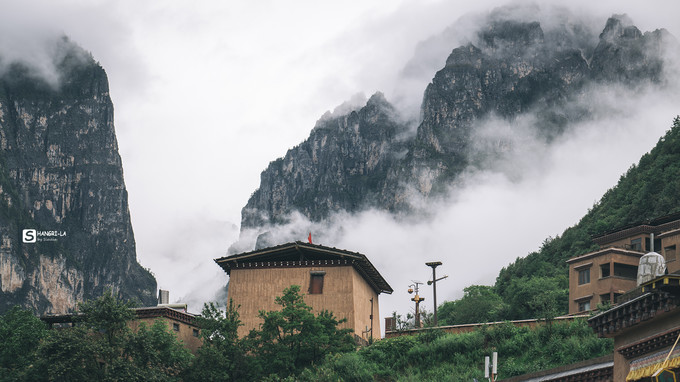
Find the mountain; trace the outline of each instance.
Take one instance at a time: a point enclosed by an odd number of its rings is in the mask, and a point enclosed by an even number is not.
[[[664,86],[665,54],[668,45],[677,48],[677,43],[664,29],[643,33],[625,16],[612,16],[598,31],[568,13],[559,12],[545,23],[531,17],[531,9],[499,8],[488,14],[467,43],[452,50],[443,68],[436,73],[424,92],[418,124],[414,131],[399,112],[380,94],[373,95],[364,106],[343,114],[327,114],[319,120],[306,141],[288,151],[284,157],[274,161],[262,172],[260,185],[243,209],[241,229],[266,232],[288,222],[296,212],[315,222],[322,221],[337,212],[355,212],[371,208],[410,215],[419,213],[419,201],[442,197],[461,181],[463,172],[487,169],[506,159],[506,153],[525,149],[516,138],[484,134],[483,127],[487,121],[499,120],[511,127],[518,119],[539,139],[547,145],[570,131],[573,125],[590,119],[599,112],[594,101],[601,89],[617,86],[623,92],[633,93],[644,86]]]
[[[91,56],[66,38],[61,38],[51,46],[53,62],[44,64],[53,68],[53,76],[45,76],[29,63],[0,61],[0,189],[0,313],[17,304],[41,313],[64,313],[73,310],[80,301],[98,296],[108,287],[124,299],[137,299],[143,304],[155,303],[156,281],[151,274],[136,262],[135,242],[128,207],[128,200],[114,127],[113,112],[106,72]]]

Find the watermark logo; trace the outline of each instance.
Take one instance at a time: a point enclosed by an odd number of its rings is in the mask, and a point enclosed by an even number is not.
[[[23,243],[49,242],[56,242],[59,238],[66,237],[66,231],[49,230],[24,229],[22,233],[22,239]]]
[[[25,229],[23,230],[22,239],[23,243],[35,243],[37,239],[37,231],[34,229]]]

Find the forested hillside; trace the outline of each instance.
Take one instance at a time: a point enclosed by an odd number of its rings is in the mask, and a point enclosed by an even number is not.
[[[501,270],[497,278],[494,290],[502,299],[498,299],[499,303],[503,301],[511,306],[505,310],[505,319],[516,319],[540,316],[553,310],[557,313],[566,313],[568,296],[567,259],[590,251],[597,247],[592,241],[591,237],[620,227],[643,222],[665,215],[680,211],[680,117],[676,117],[670,129],[650,152],[646,154],[621,177],[617,185],[606,192],[599,202],[574,226],[569,228],[560,236],[546,239],[540,250],[517,260]],[[554,302],[552,297],[559,299]]]

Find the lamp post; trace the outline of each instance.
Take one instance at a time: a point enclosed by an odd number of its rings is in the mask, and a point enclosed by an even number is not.
[[[436,278],[436,272],[435,270],[437,266],[442,265],[442,262],[438,261],[434,262],[429,262],[425,264],[431,267],[433,276],[431,280],[426,283],[433,286],[433,292],[434,314],[434,326],[437,327],[438,325],[437,309],[436,288],[436,282],[446,278],[449,276],[444,276],[439,279]]]

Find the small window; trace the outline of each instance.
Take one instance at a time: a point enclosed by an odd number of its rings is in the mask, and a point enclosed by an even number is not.
[[[310,279],[309,294],[323,294],[323,287],[324,281],[325,271],[310,271]]]
[[[621,263],[616,263],[615,261],[614,266],[614,276],[630,279],[637,279],[637,275],[638,267],[634,265],[625,264]]]
[[[601,294],[600,297],[600,302],[604,304],[604,303],[611,302],[611,298],[610,293],[605,293],[607,294]]]
[[[617,303],[619,298],[622,294],[623,293],[614,293],[614,303]]]
[[[630,249],[633,250],[638,251],[642,251],[642,243],[641,238],[639,238],[631,240]]]
[[[605,278],[610,276],[610,263],[606,263],[608,264],[603,264],[600,266],[601,272],[601,278]]]
[[[578,303],[579,312],[589,311],[590,309],[590,301],[584,301]]]
[[[590,269],[588,268],[589,269],[584,269],[579,271],[578,274],[578,284],[581,285],[590,283]]]
[[[197,329],[193,329],[193,336],[195,337],[199,337],[199,330]]]
[[[173,323],[173,330],[175,331],[179,331],[180,329],[180,325],[177,323]]]
[[[672,245],[664,248],[664,252],[665,260],[666,262],[670,261],[674,261],[676,258],[676,245]]]

